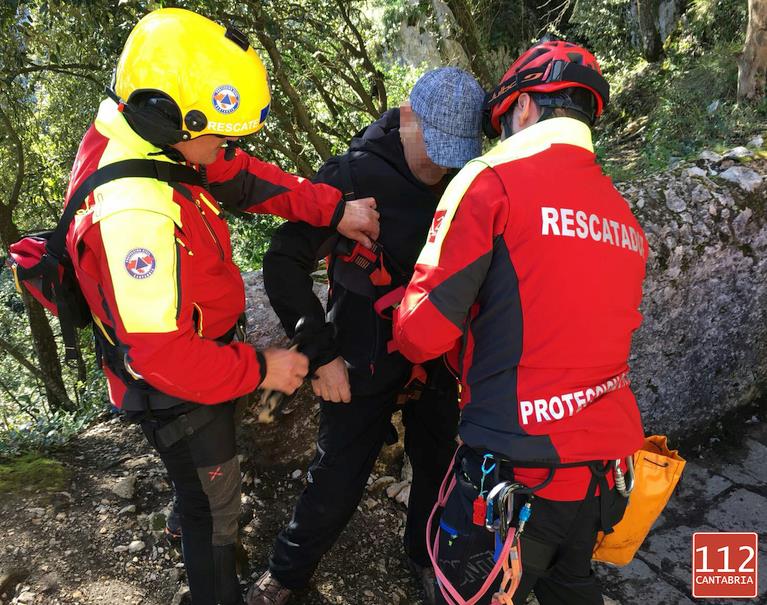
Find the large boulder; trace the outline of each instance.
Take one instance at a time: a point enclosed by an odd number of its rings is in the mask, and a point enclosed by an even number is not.
[[[666,172],[619,186],[640,220],[648,240],[650,251],[642,308],[645,320],[635,336],[630,364],[632,381],[648,432],[664,432],[682,439],[704,429],[728,411],[761,397],[767,382],[767,222],[765,218],[765,195],[767,191],[767,156],[739,148],[723,155],[704,151],[696,162],[681,164]]]
[[[288,342],[285,332],[277,316],[272,309],[264,288],[262,270],[242,273],[246,294],[247,339],[259,349],[263,349],[272,346],[287,346]],[[316,282],[314,290],[324,305],[327,299],[327,287],[321,283]]]
[[[645,320],[635,336],[630,363],[633,386],[648,432],[663,432],[681,440],[705,428],[728,411],[761,398],[767,385],[767,221],[765,209],[767,163],[764,152],[737,148],[723,155],[704,151],[696,162],[681,163],[669,170],[647,178],[618,185],[644,227],[650,250],[642,310]],[[248,298],[247,310],[251,328],[251,340],[258,346],[286,343],[283,331],[265,296],[260,272],[244,274]],[[317,284],[316,292],[324,297],[324,286]]]

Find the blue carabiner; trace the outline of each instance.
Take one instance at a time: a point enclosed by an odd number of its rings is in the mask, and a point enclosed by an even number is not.
[[[494,458],[493,454],[487,453],[483,457],[481,468],[482,476],[480,486],[480,491],[479,495],[483,497],[487,490],[484,489],[484,485],[486,477],[496,468],[496,462],[493,462],[489,468],[486,468],[486,464],[488,460],[493,460]]]

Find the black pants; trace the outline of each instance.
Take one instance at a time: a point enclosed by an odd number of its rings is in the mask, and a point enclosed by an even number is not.
[[[534,497],[531,502],[531,516],[521,537],[521,547],[523,571],[520,584],[513,597],[515,605],[522,605],[532,590],[541,605],[603,605],[601,587],[591,567],[591,556],[602,519],[601,498],[593,495],[579,501],[557,501]],[[472,505],[480,490],[482,455],[464,446],[458,454],[455,471],[457,483],[447,502],[440,519],[439,566],[443,573],[464,598],[472,597],[483,584],[494,564],[495,536],[482,526],[474,525],[472,519]],[[606,494],[607,525],[612,525],[622,518],[627,501],[613,490]],[[489,474],[483,487],[488,491],[500,480],[513,480],[512,473],[501,465],[499,474]],[[500,582],[501,576],[478,604],[487,605]],[[528,498],[519,495],[514,503],[517,512]],[[437,588],[437,604],[446,602]]]
[[[209,407],[213,414],[206,424],[193,433],[168,446],[158,438],[158,430],[177,419],[179,415],[194,409],[193,403],[136,417],[149,441],[161,457],[174,487],[176,499],[175,510],[180,514],[183,554],[193,605],[241,605],[243,601],[236,571],[235,550],[240,510],[240,476],[239,461],[235,451],[234,402]]]
[[[350,404],[321,403],[319,431],[316,456],[309,468],[308,483],[298,500],[290,523],[278,534],[269,566],[271,572],[286,588],[297,589],[307,585],[322,556],[330,549],[356,510],[377,457],[384,443],[392,434],[391,415],[397,408],[394,395],[363,397],[353,395]],[[457,396],[454,380],[448,376],[437,388],[424,391],[420,400],[407,402],[402,410],[405,429],[405,449],[412,463],[413,475],[404,541],[407,554],[416,563],[423,566],[429,565],[424,539],[427,520],[436,499],[438,490],[454,450],[458,419]]]

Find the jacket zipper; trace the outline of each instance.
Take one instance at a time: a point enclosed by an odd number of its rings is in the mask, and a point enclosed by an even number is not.
[[[458,381],[462,382],[464,378],[464,369],[465,361],[464,361],[469,339],[472,320],[472,309],[470,308],[465,321],[462,342],[459,351],[458,366],[457,371],[459,376]]]
[[[207,218],[205,211],[202,207],[198,196],[194,200],[196,206],[209,233],[216,244],[222,261],[225,257],[223,249],[214,231]]]
[[[380,341],[378,320],[378,316],[374,308],[372,300],[370,303],[370,309],[373,319],[374,340],[372,349],[369,355],[369,369],[371,376],[375,374],[376,364]]]

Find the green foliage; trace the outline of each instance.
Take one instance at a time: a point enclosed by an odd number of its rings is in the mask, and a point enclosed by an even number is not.
[[[695,0],[664,44],[666,58],[658,64],[647,64],[631,45],[628,0],[604,0],[595,3],[580,2],[575,17],[579,21],[574,29],[598,56],[612,89],[611,103],[599,127],[602,136],[597,141],[598,155],[614,178],[625,179],[668,167],[674,160],[694,156],[704,147],[723,148],[744,143],[748,137],[762,130],[767,120],[767,106],[750,107],[736,105],[737,77],[736,56],[742,46],[746,21],[745,4],[737,0]]]
[[[7,357],[0,359],[0,457],[32,451],[48,451],[61,445],[105,410],[107,400],[106,385],[93,353],[90,334],[87,330],[80,332],[80,349],[85,352],[86,376],[81,381],[75,368],[64,366],[65,381],[71,385],[78,404],[78,410],[74,413],[51,409],[47,404],[40,381]],[[21,300],[17,294],[9,271],[1,271],[0,276],[0,336],[9,341],[29,359],[34,359],[31,336]],[[57,322],[52,320],[51,324],[58,328]]]
[[[596,2],[583,0],[579,0],[576,5],[568,38],[585,46],[597,56],[606,75],[611,76],[614,71],[636,62],[640,56],[633,43],[632,34],[635,30],[631,22],[631,0],[601,0]]]
[[[227,216],[232,239],[234,261],[244,272],[260,269],[263,257],[269,246],[271,236],[275,228],[283,221],[279,218],[268,215],[242,216],[231,216]]]
[[[34,454],[28,454],[4,464],[0,464],[0,493],[16,493],[22,491],[36,491],[43,490],[52,492],[62,490],[66,487],[70,474],[60,462]]]
[[[3,427],[0,431],[0,458],[17,456],[27,452],[39,451],[44,452],[52,451],[62,446],[86,427],[103,412],[103,398],[97,407],[87,405],[75,412],[69,412],[58,410],[32,420],[27,419],[17,424],[10,423],[9,428]],[[95,390],[100,391],[99,396],[103,397],[104,393],[99,387],[99,382],[104,382],[102,377],[92,376],[87,391]]]

